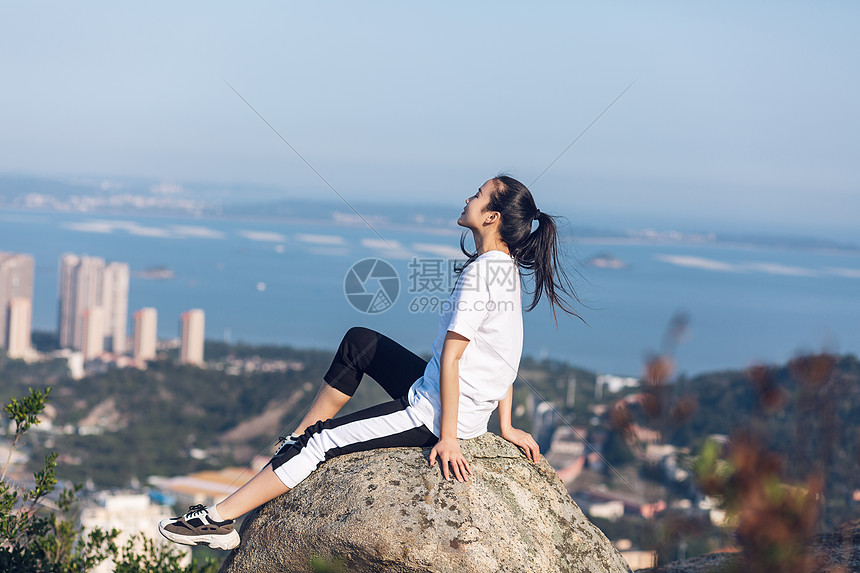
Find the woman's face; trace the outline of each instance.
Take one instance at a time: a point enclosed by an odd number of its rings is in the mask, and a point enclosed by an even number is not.
[[[485,211],[490,200],[494,185],[493,180],[488,180],[479,189],[475,194],[466,199],[466,205],[457,221],[458,225],[475,230],[480,230],[484,221],[488,213]]]

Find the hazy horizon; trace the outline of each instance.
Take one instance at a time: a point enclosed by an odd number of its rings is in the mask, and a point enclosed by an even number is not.
[[[151,188],[165,182],[179,189],[170,194],[177,198],[208,198],[232,205],[283,203],[298,199],[323,204],[351,213],[351,207],[368,206],[431,207],[439,210],[438,214],[443,215],[446,210],[451,211],[451,223],[456,220],[461,203],[454,203],[447,198],[430,195],[420,197],[399,195],[388,198],[350,194],[327,188],[323,190],[299,189],[271,184],[254,184],[231,182],[161,180],[150,177],[107,177],[96,174],[58,174],[52,175],[18,172],[0,171],[0,178],[13,177],[33,181],[55,181],[70,184],[86,185],[98,193],[127,192],[155,194]],[[712,233],[819,239],[860,246],[860,228],[852,224],[841,227],[828,223],[797,226],[780,219],[762,221],[740,217],[730,221],[716,217],[709,217],[707,212],[700,215],[682,216],[668,212],[659,212],[659,208],[650,211],[622,206],[574,205],[562,202],[545,207],[546,211],[565,219],[564,224],[570,223],[574,236],[578,229],[617,231],[652,229],[659,231],[678,231],[688,233]],[[536,200],[541,201],[540,192],[535,190]],[[133,210],[126,215],[136,215]]]
[[[263,3],[253,11],[209,3],[125,5],[95,2],[84,7],[53,3],[4,5],[0,22],[0,67],[7,86],[0,95],[0,171],[60,176],[94,174],[176,181],[242,182],[299,189],[321,196],[332,192],[227,85],[227,81],[347,200],[411,201],[413,197],[456,206],[487,178],[503,170],[529,184],[633,82],[632,86],[532,187],[542,210],[564,211],[584,225],[636,220],[678,222],[714,228],[791,230],[840,238],[852,234],[859,208],[860,83],[853,72],[860,39],[854,32],[860,5],[840,2],[821,4],[728,2],[703,5],[671,2],[600,5],[557,3],[529,6],[510,3],[440,3],[433,6]]]

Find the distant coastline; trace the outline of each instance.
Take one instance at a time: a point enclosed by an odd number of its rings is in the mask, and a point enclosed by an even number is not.
[[[286,191],[237,185],[170,184],[138,180],[77,179],[61,180],[19,175],[0,174],[0,211],[32,213],[48,212],[100,217],[165,217],[196,220],[226,220],[309,225],[324,227],[371,227],[375,230],[411,231],[420,228],[422,232],[456,237],[463,232],[455,223],[453,209],[431,204],[411,205],[373,202],[351,202],[361,215],[354,213],[343,202],[327,199],[309,199],[307,194],[285,200]],[[860,244],[806,236],[793,236],[782,234],[727,233],[714,231],[684,232],[675,230],[591,228],[577,225],[572,243],[586,245],[712,245],[743,248],[747,246],[810,251],[829,254],[835,253],[860,255]],[[241,190],[242,202],[228,200],[238,195]]]

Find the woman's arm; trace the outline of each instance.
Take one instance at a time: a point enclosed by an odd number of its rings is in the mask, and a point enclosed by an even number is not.
[[[462,453],[457,438],[457,426],[459,402],[459,361],[470,340],[449,330],[445,338],[440,358],[440,391],[442,412],[441,413],[441,433],[439,441],[431,451],[429,458],[430,466],[434,465],[437,455],[441,461],[443,474],[446,480],[450,479],[449,470],[449,462],[458,481],[469,481],[469,477],[472,473],[468,463]]]
[[[518,429],[514,428],[511,423],[511,412],[513,400],[513,391],[512,386],[510,386],[505,397],[499,403],[498,412],[501,434],[503,438],[513,443],[524,450],[527,458],[536,463],[540,454],[538,445],[530,434]]]
[[[508,430],[512,429],[511,419],[512,420],[511,414],[513,398],[512,393],[512,386],[510,386],[505,397],[499,402],[498,409],[498,413],[501,432],[503,437]]]

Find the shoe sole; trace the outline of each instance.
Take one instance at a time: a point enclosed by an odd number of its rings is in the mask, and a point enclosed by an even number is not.
[[[205,545],[213,549],[226,550],[232,550],[240,544],[240,536],[235,530],[226,535],[184,535],[176,534],[166,530],[159,524],[158,529],[161,534],[170,541],[187,546]]]

